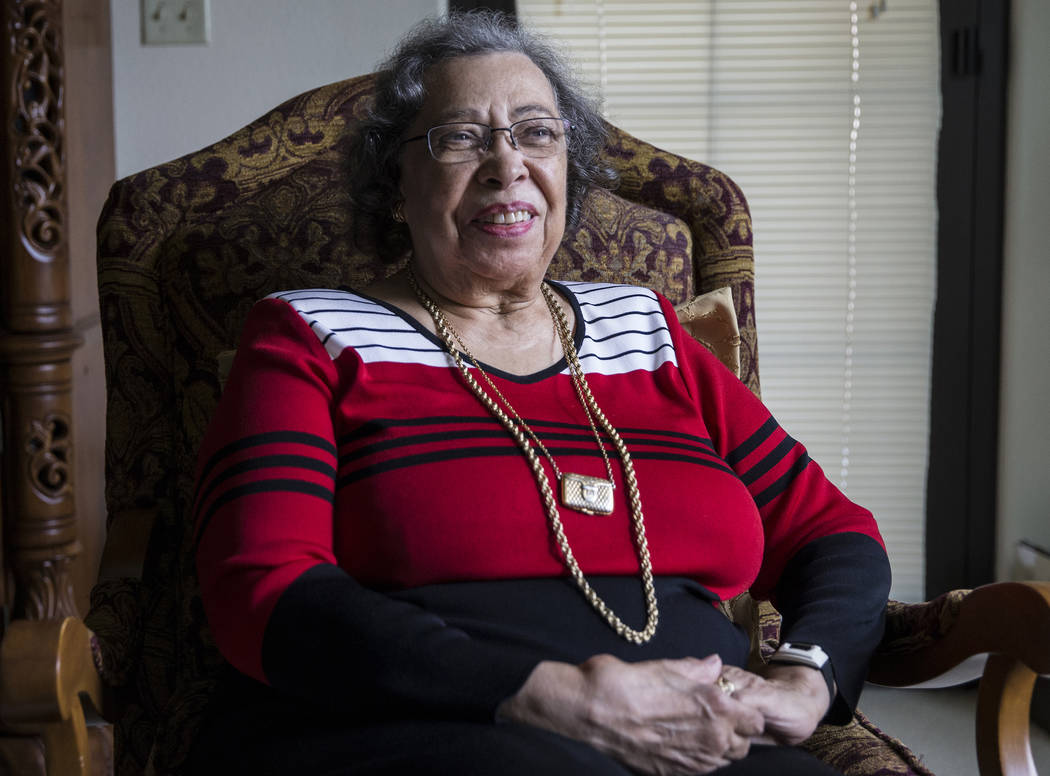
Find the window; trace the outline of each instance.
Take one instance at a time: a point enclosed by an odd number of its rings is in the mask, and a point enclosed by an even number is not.
[[[804,443],[832,480],[877,516],[890,553],[896,599],[919,600],[924,597],[924,529],[932,318],[936,276],[936,164],[940,114],[938,14],[936,0],[895,0],[888,4],[816,0],[705,0],[639,3],[626,0],[518,0],[519,17],[564,42],[586,80],[601,88],[609,121],[656,145],[715,166],[736,179],[749,199],[755,231],[756,301],[763,397],[785,428]]]

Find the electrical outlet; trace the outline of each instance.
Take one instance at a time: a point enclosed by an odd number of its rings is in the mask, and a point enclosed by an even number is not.
[[[208,0],[141,0],[142,40],[144,45],[194,44],[208,44],[210,35],[210,16]]]

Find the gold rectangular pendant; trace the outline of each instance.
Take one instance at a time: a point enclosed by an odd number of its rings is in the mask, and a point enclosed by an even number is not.
[[[561,477],[561,498],[564,506],[587,514],[607,515],[613,513],[614,493],[613,483],[605,479],[566,472]]]

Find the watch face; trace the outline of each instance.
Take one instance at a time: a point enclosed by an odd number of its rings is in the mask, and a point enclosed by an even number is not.
[[[770,662],[804,665],[819,669],[828,661],[828,656],[819,645],[802,642],[784,642],[770,658]]]

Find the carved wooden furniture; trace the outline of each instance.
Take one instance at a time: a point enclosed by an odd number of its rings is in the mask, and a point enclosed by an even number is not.
[[[3,50],[0,61],[3,85],[3,172],[0,184],[0,418],[2,459],[0,494],[0,603],[3,607],[2,645],[17,641],[22,623],[31,620],[45,628],[61,628],[64,619],[77,614],[70,566],[79,553],[72,464],[72,356],[81,339],[73,330],[70,304],[64,98],[65,83],[61,0],[5,0],[3,7]],[[0,734],[0,766],[23,774],[39,771],[40,744],[34,736],[17,736],[9,729]],[[58,729],[48,727],[45,744]],[[75,696],[64,703],[76,708]]]
[[[0,217],[3,252],[0,261],[0,478],[0,600],[4,607],[0,638],[17,630],[24,621],[61,623],[61,618],[86,609],[86,594],[94,581],[103,524],[101,453],[103,433],[101,412],[85,413],[82,408],[102,409],[101,350],[95,284],[77,283],[85,268],[94,266],[94,223],[113,173],[108,0],[3,0],[4,51],[0,56],[0,75],[4,88]],[[0,722],[0,772],[31,776],[45,772],[43,739],[30,731],[19,734]],[[112,760],[110,730],[94,726],[90,742],[98,766]]]
[[[3,72],[9,98],[3,102],[7,143],[2,191],[3,299],[0,308],[0,377],[3,393],[4,443],[4,561],[8,587],[4,601],[13,616],[40,620],[75,615],[68,567],[78,553],[71,465],[71,357],[80,340],[72,331],[66,227],[63,85],[60,2],[5,2]]]
[[[107,495],[110,531],[102,577],[93,594],[88,630],[77,620],[20,623],[0,647],[0,713],[6,720],[49,730],[49,757],[71,769],[82,766],[84,737],[74,695],[80,691],[117,723],[117,774],[178,773],[221,660],[209,639],[196,586],[187,515],[197,446],[220,390],[221,355],[233,348],[250,304],[270,292],[293,287],[358,287],[388,269],[354,244],[346,182],[346,142],[371,93],[370,76],[316,89],[286,103],[234,135],[204,150],[116,183],[99,224],[99,282],[108,378]],[[565,240],[551,271],[557,277],[636,282],[655,287],[677,303],[724,285],[732,287],[742,341],[742,379],[755,390],[759,387],[753,310],[751,230],[746,204],[733,182],[714,170],[656,149],[614,129],[605,156],[622,174],[618,193],[593,192],[580,227]],[[999,738],[981,752],[982,773],[1025,773],[1022,751],[1028,725],[1014,710],[1026,705],[1025,672],[1050,672],[1050,585],[999,585],[915,605],[892,604],[886,638],[872,671],[885,684],[905,684],[933,677],[972,653],[999,653],[984,681],[982,718]],[[925,774],[920,763],[861,716],[848,728],[822,728],[809,745],[848,774]],[[996,664],[1007,664],[1006,679],[997,679]]]
[[[85,713],[102,707],[103,685],[92,658],[91,646],[92,634],[78,618],[68,618],[39,621],[22,620],[11,623],[0,646],[0,712],[6,725],[41,736],[45,755],[47,776],[102,776],[92,765],[100,759],[93,753]],[[25,774],[40,772],[29,764],[17,762],[14,773]]]

